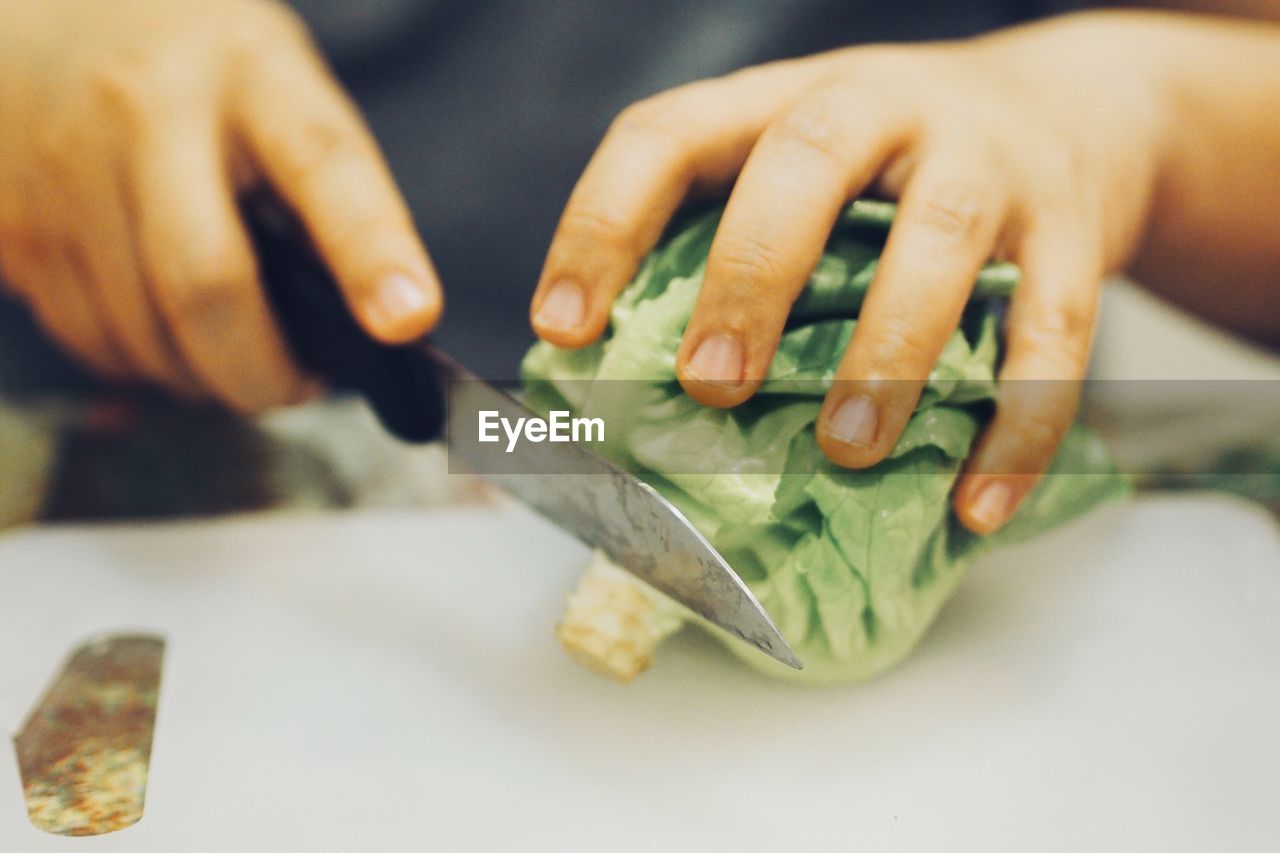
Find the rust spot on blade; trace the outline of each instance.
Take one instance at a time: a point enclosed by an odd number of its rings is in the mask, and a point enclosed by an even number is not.
[[[76,649],[14,740],[31,824],[46,832],[74,836],[100,835],[128,827],[142,819],[165,643],[158,636],[114,635],[96,639]]]

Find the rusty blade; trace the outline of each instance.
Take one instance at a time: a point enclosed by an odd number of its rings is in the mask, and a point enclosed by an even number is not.
[[[144,635],[103,635],[75,649],[14,739],[28,813],[32,824],[45,832],[74,836],[93,836],[123,829],[139,821],[143,814],[165,643],[162,638]]]

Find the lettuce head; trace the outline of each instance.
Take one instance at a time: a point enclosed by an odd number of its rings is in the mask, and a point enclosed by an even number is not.
[[[723,633],[729,649],[771,673],[819,683],[867,679],[900,661],[917,644],[975,556],[992,547],[1037,535],[1128,491],[1100,439],[1078,425],[1069,432],[1050,471],[1004,529],[984,539],[962,528],[950,509],[949,496],[974,440],[994,409],[1002,300],[1017,284],[1018,270],[1010,264],[991,264],[980,273],[962,323],[947,342],[909,424],[889,458],[869,470],[840,469],[821,454],[813,432],[819,409],[854,327],[895,210],[891,204],[857,200],[843,213],[805,290],[795,304],[766,380],[754,398],[730,411],[703,407],[684,394],[675,377],[675,354],[698,293],[720,209],[690,217],[653,251],[613,307],[609,329],[598,343],[571,352],[540,342],[522,364],[528,402],[537,410],[566,409],[607,422],[605,453],[655,486],[700,528],[751,588],[806,666],[796,673]],[[697,619],[646,587],[643,600],[662,611],[661,626]]]

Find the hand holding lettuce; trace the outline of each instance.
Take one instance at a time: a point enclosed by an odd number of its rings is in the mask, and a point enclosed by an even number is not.
[[[995,535],[980,538],[957,523],[947,499],[975,438],[992,411],[998,355],[998,300],[1016,285],[1017,270],[1006,264],[988,265],[978,278],[970,305],[934,368],[919,404],[888,460],[867,470],[844,469],[830,462],[818,447],[813,427],[879,257],[892,205],[857,201],[846,210],[801,298],[796,302],[765,382],[751,401],[730,410],[703,407],[683,393],[675,377],[675,352],[696,299],[719,210],[693,220],[652,253],[614,305],[607,336],[581,350],[563,350],[541,342],[527,356],[523,368],[531,405],[538,410],[564,409],[607,420],[607,454],[651,483],[690,517],[749,584],[807,667],[795,674],[734,641],[727,645],[753,665],[811,682],[855,681],[870,677],[901,660],[920,639],[972,559],[986,549],[1039,534],[1127,490],[1099,439],[1078,426],[1070,430],[1048,474],[1008,525]],[[560,636],[578,656],[616,676],[627,678],[642,669],[659,640],[694,616],[598,558],[573,599]]]

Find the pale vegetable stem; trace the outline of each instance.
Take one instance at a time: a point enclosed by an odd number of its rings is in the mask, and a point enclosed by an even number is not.
[[[678,629],[683,621],[675,608],[658,594],[612,564],[604,555],[597,553],[568,600],[567,608],[557,629],[557,636],[570,654],[591,668],[622,682],[629,682],[649,665],[654,651],[663,639]]]

